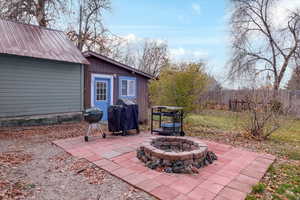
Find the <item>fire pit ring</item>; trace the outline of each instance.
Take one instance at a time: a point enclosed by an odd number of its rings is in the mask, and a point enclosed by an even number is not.
[[[183,137],[169,136],[167,137],[155,137],[148,141],[143,143],[137,150],[137,157],[143,162],[151,169],[159,169],[168,173],[197,173],[198,169],[212,163],[213,161],[217,159],[216,155],[212,152],[208,152],[208,147],[206,144],[194,139],[190,137]]]

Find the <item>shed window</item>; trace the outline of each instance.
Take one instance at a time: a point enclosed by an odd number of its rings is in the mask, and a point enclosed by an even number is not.
[[[120,96],[123,97],[135,97],[136,95],[136,79],[131,77],[120,77]]]
[[[107,100],[107,86],[106,82],[100,82],[100,81],[96,83],[96,100],[99,101],[103,101]]]
[[[121,95],[123,96],[127,96],[128,94],[127,90],[128,88],[128,84],[127,80],[122,80],[121,83]]]

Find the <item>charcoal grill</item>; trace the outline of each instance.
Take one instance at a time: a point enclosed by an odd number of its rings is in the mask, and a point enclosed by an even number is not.
[[[103,115],[103,111],[102,111],[98,108],[95,107],[95,108],[86,109],[83,114],[84,118],[85,121],[89,123],[88,129],[84,138],[85,141],[87,142],[89,140],[89,136],[93,128],[93,126],[96,126],[95,130],[96,129],[100,130],[101,133],[103,138],[107,137],[106,136],[106,135],[103,131],[99,122],[102,120]]]

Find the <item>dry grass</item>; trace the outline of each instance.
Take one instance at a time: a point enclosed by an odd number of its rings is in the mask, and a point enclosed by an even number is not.
[[[292,118],[282,117],[281,122],[281,127],[277,131],[273,133],[269,139],[264,141],[258,142],[246,137],[243,128],[245,124],[246,116],[242,113],[237,113],[226,111],[220,111],[208,110],[203,112],[200,114],[194,115],[190,115],[185,119],[186,125],[185,130],[191,135],[221,141],[228,143],[232,145],[239,146],[239,145],[256,150],[274,154],[280,157],[285,158],[296,160],[300,160],[300,120]],[[253,144],[253,148],[251,147]]]
[[[247,138],[243,132],[243,128],[246,119],[246,115],[242,113],[237,113],[226,111],[205,110],[201,114],[193,115],[189,115],[185,120],[185,131],[190,135],[195,136],[222,143],[226,143],[234,146],[243,147],[254,151],[270,153],[277,156],[277,161],[272,166],[262,180],[254,189],[250,195],[248,195],[247,200],[300,200],[300,120],[286,117],[281,117],[282,125],[268,140],[262,141],[256,141],[250,138]]]

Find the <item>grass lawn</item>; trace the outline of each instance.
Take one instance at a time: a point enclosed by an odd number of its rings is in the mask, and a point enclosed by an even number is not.
[[[187,128],[189,134],[202,136],[207,137],[212,137],[216,139],[215,137],[226,136],[226,140],[235,140],[230,142],[244,142],[245,138],[241,136],[244,130],[246,117],[243,113],[239,113],[226,111],[212,110],[206,110],[199,114],[192,114],[188,116],[185,120]],[[256,146],[260,148],[265,148],[264,150],[269,153],[295,160],[300,160],[300,120],[291,118],[281,118],[281,127],[275,132],[271,136],[268,140],[261,142],[254,141]],[[212,132],[217,131],[225,132],[222,134],[205,134],[205,132]],[[250,140],[247,140],[247,142],[254,143]],[[229,131],[231,135],[227,135]]]
[[[275,132],[271,136],[267,141],[256,141],[247,138],[243,135],[246,118],[245,114],[226,111],[212,110],[206,110],[198,114],[192,114],[186,117],[185,122],[185,130],[189,135],[196,136],[203,138],[246,148],[256,151],[269,153],[277,156],[277,161],[276,161],[262,180],[261,183],[255,186],[252,192],[247,198],[247,200],[262,199],[278,199],[300,200],[300,120],[286,117],[282,117],[281,127]]]

